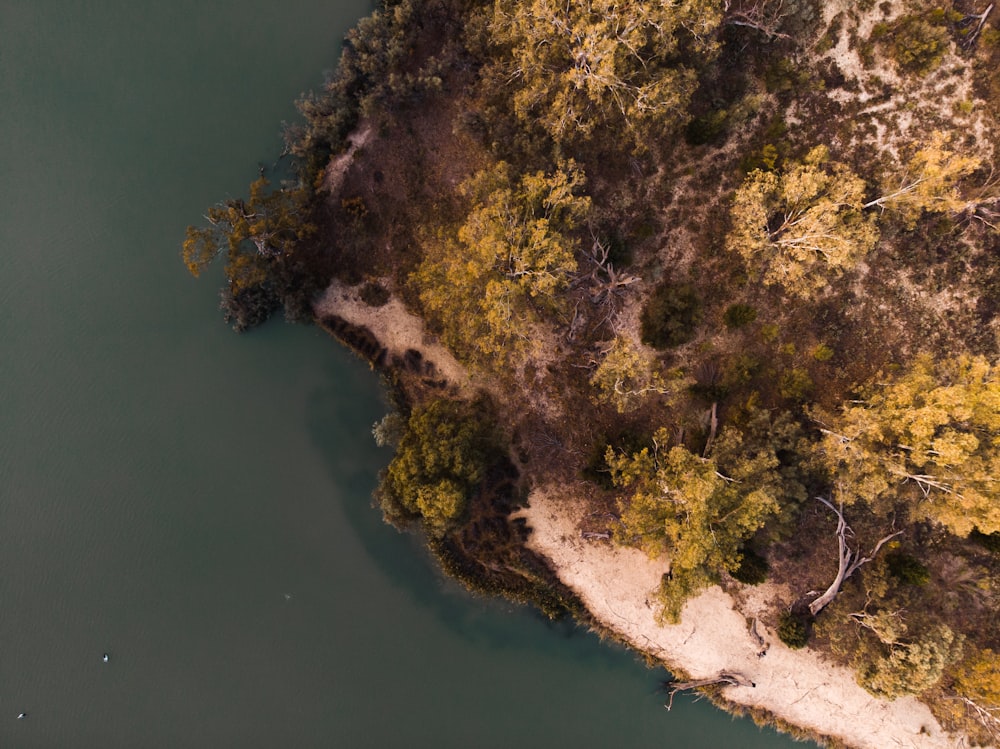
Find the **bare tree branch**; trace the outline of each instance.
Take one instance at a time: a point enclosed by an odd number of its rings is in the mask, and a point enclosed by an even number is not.
[[[862,566],[873,560],[883,545],[893,538],[900,535],[903,531],[898,531],[884,537],[878,541],[871,553],[867,556],[861,556],[859,551],[850,549],[847,543],[847,534],[853,535],[853,530],[846,524],[841,506],[840,510],[823,497],[815,498],[829,508],[837,515],[838,521],[837,531],[838,545],[838,572],[834,580],[824,593],[815,599],[809,606],[810,614],[814,617],[837,596],[840,591],[842,584]]]

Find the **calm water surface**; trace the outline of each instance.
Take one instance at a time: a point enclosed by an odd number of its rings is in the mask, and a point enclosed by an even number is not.
[[[660,674],[567,625],[550,625],[523,608],[473,600],[439,577],[416,542],[383,525],[368,499],[378,471],[389,459],[367,436],[384,409],[380,384],[367,367],[314,330],[276,322],[242,338],[228,331],[216,314],[218,271],[196,282],[187,277],[177,254],[184,228],[219,198],[237,195],[281,151],[277,125],[295,114],[290,102],[335,63],[339,38],[369,8],[366,0],[173,2],[6,0],[0,4],[0,497],[0,747],[7,749],[82,747],[787,747],[793,742],[689,700],[667,715],[655,690]]]

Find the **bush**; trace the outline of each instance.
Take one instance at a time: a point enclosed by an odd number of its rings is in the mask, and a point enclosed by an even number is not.
[[[901,582],[912,585],[919,586],[925,585],[930,579],[928,568],[913,556],[900,551],[895,551],[886,556],[886,561],[890,574]]]
[[[755,321],[757,317],[757,312],[755,308],[749,305],[737,303],[729,306],[725,311],[723,315],[723,321],[727,328],[734,329],[743,327]]]
[[[916,16],[904,16],[899,22],[892,37],[890,52],[896,64],[902,71],[921,75],[925,75],[940,65],[950,41],[947,29],[939,23],[933,23],[938,20],[935,16],[929,20]]]
[[[371,307],[381,307],[388,303],[391,296],[390,291],[384,287],[380,282],[370,281],[364,284],[359,293],[360,299],[367,305]]]
[[[765,581],[769,570],[769,565],[766,559],[751,548],[744,548],[742,551],[742,558],[739,566],[731,574],[733,578],[742,583],[750,585],[759,585]]]
[[[819,362],[824,362],[828,361],[833,357],[834,353],[833,349],[825,344],[820,343],[812,351],[812,358]]]
[[[694,337],[697,327],[701,320],[701,305],[694,288],[688,284],[665,284],[657,288],[644,307],[641,317],[641,335],[643,343],[660,350],[677,346],[689,341]]]
[[[799,368],[794,368],[784,372],[779,381],[779,391],[782,397],[790,401],[801,402],[807,399],[813,388],[813,382],[806,370]]]
[[[790,648],[799,649],[803,647],[808,643],[810,626],[810,621],[806,616],[787,611],[781,615],[777,631],[779,639]]]

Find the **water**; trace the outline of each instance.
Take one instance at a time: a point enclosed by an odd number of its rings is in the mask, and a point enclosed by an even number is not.
[[[278,122],[295,116],[291,101],[335,63],[339,38],[369,6],[362,0],[172,2],[7,0],[0,6],[0,344],[0,746],[13,749],[73,747],[786,747],[793,742],[699,703],[661,710],[657,678],[631,656],[567,625],[551,625],[525,609],[472,599],[439,576],[416,541],[383,525],[368,499],[378,471],[389,459],[366,435],[385,408],[380,384],[365,365],[312,329],[275,322],[243,338],[228,331],[217,314],[218,270],[195,282],[187,276],[177,254],[184,229],[215,200],[236,195],[279,153]]]

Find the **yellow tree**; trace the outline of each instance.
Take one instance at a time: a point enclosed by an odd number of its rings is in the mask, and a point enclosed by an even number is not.
[[[625,413],[638,407],[649,394],[667,395],[678,391],[682,384],[681,377],[674,377],[672,382],[668,382],[661,373],[656,358],[625,336],[619,336],[614,339],[591,378],[590,383],[594,388],[595,401],[611,403],[619,413]]]
[[[584,183],[583,174],[571,161],[550,174],[538,172],[517,177],[508,164],[501,162],[471,178],[462,188],[473,207],[454,239],[446,236],[430,244],[424,259],[412,278],[425,310],[443,332],[446,342],[461,354],[475,358],[522,353],[529,344],[531,326],[563,304],[559,295],[577,269],[571,232],[589,211],[590,199],[578,194]]]
[[[902,499],[913,517],[939,522],[958,535],[966,535],[975,528],[987,534],[1000,530],[1000,371],[983,357],[965,356],[939,361],[923,355],[894,380],[868,386],[862,400],[849,402],[824,430],[823,453],[842,489],[838,498],[848,503],[855,498],[865,499],[874,509],[888,510]]]
[[[677,122],[696,86],[695,73],[676,63],[682,36],[702,57],[713,50],[712,36],[721,19],[721,4],[707,0],[650,3],[633,0],[496,0],[490,30],[493,40],[512,49],[509,77],[515,84],[514,104],[519,117],[540,123],[558,141],[589,131],[612,118],[631,130],[643,121]]]
[[[769,448],[740,450],[741,436],[736,431],[723,431],[713,451],[733,458],[725,474],[714,459],[698,457],[682,446],[667,448],[670,438],[666,429],[660,429],[654,437],[654,449],[646,448],[631,455],[621,455],[609,447],[606,459],[616,485],[629,493],[620,500],[621,518],[620,541],[637,547],[654,557],[666,552],[670,559],[670,571],[660,590],[665,620],[676,621],[687,598],[717,580],[720,571],[734,571],[742,560],[741,545],[779,510],[780,479],[777,469],[780,461]]]
[[[792,165],[780,173],[758,170],[753,171],[736,193],[731,211],[732,228],[726,240],[727,247],[743,257],[752,273],[758,274],[766,284],[781,284],[788,292],[800,296],[807,296],[821,289],[842,272],[855,266],[877,243],[878,233],[873,217],[862,214],[865,183],[844,166],[830,162],[828,149],[820,146],[810,151],[802,163]]]
[[[226,274],[230,284],[230,292],[235,295],[244,290],[263,283],[267,278],[267,260],[291,253],[297,242],[315,232],[315,227],[306,220],[307,207],[304,191],[281,189],[270,192],[268,179],[261,177],[251,183],[249,199],[231,199],[210,208],[206,216],[209,227],[188,227],[182,249],[182,257],[189,271],[196,277],[220,254],[226,254]]]
[[[983,733],[984,743],[1000,741],[1000,655],[989,649],[975,651],[968,656],[959,667],[954,686],[964,717]]]
[[[958,182],[979,168],[981,162],[977,157],[964,156],[948,148],[948,139],[942,132],[936,132],[926,146],[916,151],[907,163],[904,170],[882,196],[865,204],[863,208],[876,207],[887,209],[898,215],[909,228],[913,228],[923,212],[958,212],[970,205],[960,197],[957,187]]]

